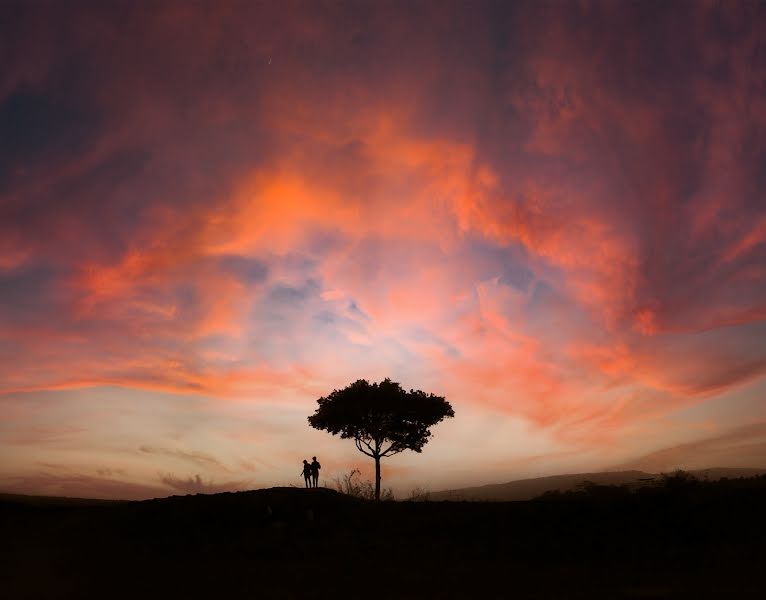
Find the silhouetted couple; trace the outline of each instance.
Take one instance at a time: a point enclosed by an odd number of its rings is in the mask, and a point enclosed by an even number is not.
[[[318,487],[318,483],[319,471],[321,466],[315,455],[312,459],[312,463],[309,464],[307,460],[303,459],[303,474],[305,482],[305,486],[308,488],[314,488]]]

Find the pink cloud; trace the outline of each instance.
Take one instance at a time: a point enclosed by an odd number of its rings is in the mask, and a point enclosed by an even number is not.
[[[651,6],[521,5],[496,16],[479,9],[466,16],[455,5],[428,15],[429,28],[391,6],[367,7],[365,19],[335,7],[262,7],[246,3],[206,10],[170,3],[152,11],[23,11],[19,34],[0,42],[24,58],[0,76],[0,123],[44,123],[46,135],[19,135],[0,175],[0,394],[110,386],[291,406],[359,377],[392,376],[441,387],[456,401],[526,422],[569,443],[612,444],[630,425],[725,395],[763,376],[766,357],[757,342],[766,312],[766,216],[761,196],[766,67],[756,56],[764,25],[746,10],[702,6],[656,12]]]

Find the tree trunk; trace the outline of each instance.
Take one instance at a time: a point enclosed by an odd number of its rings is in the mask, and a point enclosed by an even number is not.
[[[380,461],[380,456],[375,456],[376,475],[375,490],[375,497],[376,501],[380,501],[380,488],[381,488],[380,484],[381,480]]]

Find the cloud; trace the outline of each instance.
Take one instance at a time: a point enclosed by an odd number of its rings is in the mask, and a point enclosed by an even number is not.
[[[55,444],[68,441],[75,438],[80,434],[86,431],[84,428],[70,425],[49,425],[47,426],[33,426],[27,429],[7,429],[4,438],[8,443],[16,445],[32,445]]]
[[[251,481],[232,481],[216,484],[211,480],[207,482],[203,481],[200,475],[192,476],[186,479],[177,477],[172,474],[168,474],[160,476],[160,482],[169,487],[186,494],[196,494],[200,493],[211,494],[229,491],[239,491],[252,487]]]
[[[114,475],[119,475],[124,476],[128,474],[122,469],[102,468],[104,469],[97,469],[96,472],[99,476],[104,477],[110,477]]]
[[[211,467],[227,471],[229,470],[220,460],[209,454],[203,452],[189,451],[160,447],[156,447],[145,445],[141,445],[138,450],[144,453],[167,457],[177,458],[182,460],[191,462],[199,466],[207,468]]]
[[[662,449],[640,457],[619,467],[640,469],[652,472],[667,471],[679,469],[700,469],[712,467],[738,467],[761,468],[766,467],[766,423],[755,423],[736,428],[726,433],[683,444]]]
[[[130,475],[123,473],[121,478],[111,477],[119,472],[100,474],[96,476],[77,472],[59,466],[55,472],[32,472],[21,475],[0,475],[0,487],[4,492],[35,495],[122,500],[141,500],[167,496],[167,488],[132,481]]]
[[[615,7],[609,3],[482,5],[408,8],[385,4],[350,11],[338,5],[270,6],[234,1],[213,7],[161,4],[150,12],[127,6],[18,8],[11,30],[0,30],[0,51],[20,59],[0,73],[0,331],[0,395],[109,386],[283,406],[305,402],[358,378],[392,376],[494,414],[523,418],[535,430],[573,444],[613,444],[631,424],[718,399],[764,376],[763,323],[766,316],[766,214],[762,200],[766,65],[760,50],[764,16],[753,7],[680,4],[660,10],[652,4]],[[215,464],[211,454],[183,455],[158,443],[150,452],[203,466]]]

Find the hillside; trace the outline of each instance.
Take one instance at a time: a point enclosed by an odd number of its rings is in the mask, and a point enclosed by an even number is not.
[[[247,492],[186,496],[117,504],[30,502],[26,499],[0,498],[0,573],[4,598],[115,598],[228,597],[301,598],[362,596],[366,598],[496,598],[695,598],[716,597],[761,598],[760,572],[766,556],[766,477],[716,482],[675,482],[673,486],[638,489],[634,494],[617,487],[594,487],[584,492],[525,502],[366,502],[323,489],[277,488]]]
[[[499,484],[494,484],[433,492],[430,495],[431,500],[474,501],[511,501],[530,500],[550,491],[558,491],[563,492],[575,489],[586,480],[599,485],[608,485],[638,487],[650,483],[660,477],[660,474],[633,470],[625,471],[582,473],[516,480]],[[704,480],[715,481],[724,478],[750,477],[766,473],[766,469],[714,468],[689,472],[694,476]]]

